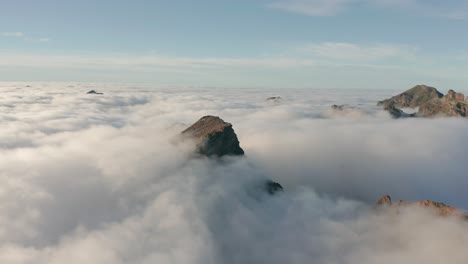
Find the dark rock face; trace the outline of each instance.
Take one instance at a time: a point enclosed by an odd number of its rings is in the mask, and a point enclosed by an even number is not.
[[[352,109],[351,107],[344,105],[332,105],[331,108],[332,110],[339,111],[344,111],[351,108]]]
[[[275,97],[270,97],[266,98],[266,101],[275,102],[279,102],[282,98],[279,96],[273,96]]]
[[[269,180],[265,183],[265,188],[267,192],[271,195],[275,194],[275,193],[283,191],[283,187],[279,183]]]
[[[219,157],[227,155],[244,155],[244,151],[240,146],[237,136],[232,128],[232,124],[225,122],[220,118],[215,116],[204,116],[191,126],[182,132],[182,134],[193,138],[197,140],[197,153],[208,156],[217,156]]]
[[[346,105],[332,105],[331,108],[332,111],[337,112],[348,112],[357,111],[361,111],[363,110],[358,107]]]
[[[96,92],[95,90],[91,90],[86,93],[88,94],[92,94],[101,95],[104,93]]]
[[[400,200],[396,203],[393,204],[389,195],[384,195],[375,204],[374,208],[380,208],[384,206],[391,207],[392,209],[396,209],[404,207],[415,207],[424,208],[432,210],[436,214],[440,216],[456,216],[465,218],[468,218],[468,214],[462,211],[455,207],[449,206],[443,203],[429,200],[420,201],[416,202],[411,202]]]
[[[404,112],[400,109],[394,106],[396,105],[393,104],[391,104],[384,107],[384,110],[389,112],[392,117],[397,119],[398,118],[405,118],[414,117],[417,115],[413,114],[408,114]]]
[[[378,106],[383,106],[385,107],[393,104],[395,107],[402,108],[407,107],[411,108],[415,108],[419,106],[423,103],[431,100],[443,97],[443,95],[435,88],[424,85],[418,85],[398,95],[392,97],[388,99],[378,102]]]

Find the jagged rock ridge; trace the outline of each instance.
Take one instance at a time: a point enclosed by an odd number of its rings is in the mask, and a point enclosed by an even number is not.
[[[433,99],[428,101],[421,104],[419,108],[418,115],[423,117],[446,116],[456,116],[467,117],[468,113],[468,101],[464,100],[464,95],[461,93],[457,93],[452,90],[448,90],[450,91],[443,97],[439,99]]]
[[[453,116],[468,117],[468,101],[462,93],[458,93],[452,90],[448,91],[447,95],[444,96],[435,88],[423,85],[418,85],[403,93],[388,99],[378,102],[378,105],[383,106],[385,110],[389,112],[394,118],[409,117],[418,117]],[[399,109],[403,107],[409,107],[414,108],[419,107],[417,113],[413,114],[408,114]]]
[[[378,200],[374,206],[374,208],[388,207],[389,208],[396,209],[404,207],[409,207],[413,206],[421,208],[431,209],[435,214],[442,216],[452,216],[463,217],[468,219],[468,214],[462,211],[455,207],[444,204],[444,203],[427,200],[415,202],[411,202],[400,200],[396,203],[392,203],[392,198],[388,195],[384,195]]]

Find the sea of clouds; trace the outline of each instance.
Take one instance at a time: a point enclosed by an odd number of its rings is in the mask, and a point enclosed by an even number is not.
[[[0,263],[69,264],[80,263],[118,264],[125,263],[210,264],[307,263],[322,264],[467,263],[468,224],[460,219],[437,217],[421,209],[374,212],[371,206],[382,194],[390,194],[393,198],[413,201],[429,199],[468,209],[468,136],[468,120],[459,118],[395,120],[375,106],[377,101],[393,95],[398,91],[334,90],[175,89],[106,85],[47,83],[1,83],[0,99]],[[233,124],[247,157],[220,160],[192,158],[193,145],[179,140],[178,133],[204,115],[216,115]],[[284,192],[271,197],[254,186],[263,179],[272,179],[284,185]],[[330,111],[331,104],[345,104],[359,108],[341,112]],[[269,102],[264,99],[270,96],[282,96],[281,102]],[[101,91],[104,95],[84,94],[91,89]]]

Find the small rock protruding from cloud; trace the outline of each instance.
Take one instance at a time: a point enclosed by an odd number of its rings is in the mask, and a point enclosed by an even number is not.
[[[279,96],[272,96],[274,97],[270,97],[266,98],[266,101],[271,102],[278,103],[283,99]]]
[[[95,91],[96,90],[91,90],[86,93],[89,94],[103,95],[103,93]]]

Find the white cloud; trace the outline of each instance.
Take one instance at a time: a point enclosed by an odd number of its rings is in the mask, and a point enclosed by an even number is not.
[[[367,211],[371,204],[382,193],[389,193],[396,199],[432,199],[467,208],[466,150],[468,125],[465,119],[393,120],[385,113],[375,108],[375,101],[394,94],[388,91],[266,90],[228,90],[223,89],[183,90],[97,84],[79,84],[25,83],[0,83],[0,122],[0,236],[0,262],[19,264],[97,263],[112,264],[135,263],[215,264],[256,263],[333,263],[362,264],[465,263],[467,258],[468,224],[457,219],[440,218],[418,210],[401,210],[398,215],[387,212],[376,214]],[[232,123],[247,154],[246,158],[225,160],[189,159],[192,146],[187,143],[177,143],[176,135],[193,121],[206,114],[215,114]],[[340,117],[326,118],[323,114],[332,103],[359,105],[366,111],[357,118]],[[264,178],[273,178],[287,187],[284,193],[275,197],[263,196],[252,186]],[[284,98],[281,104],[269,104],[263,100],[273,94]],[[84,93],[92,88],[105,93],[101,96],[89,96]]]
[[[301,48],[304,52],[317,57],[342,60],[377,60],[389,58],[406,58],[414,57],[415,48],[401,45],[378,44],[372,45],[360,45],[353,43],[337,42],[326,42],[324,43],[307,45]]]
[[[156,67],[193,69],[234,67],[252,67],[283,68],[312,66],[316,63],[310,59],[302,59],[291,57],[270,57],[248,58],[212,58],[170,57],[150,55],[91,55],[87,54],[79,55],[56,55],[18,54],[10,52],[4,52],[0,54],[0,66],[53,67],[81,68],[96,69],[125,69],[150,70]]]
[[[6,37],[24,37],[24,33],[20,32],[3,32],[1,33],[0,34],[1,36]]]
[[[51,40],[48,38],[44,38],[46,37],[39,38],[31,37],[22,32],[0,32],[0,36],[5,37],[12,37],[21,39],[25,41],[38,42],[48,42]]]
[[[305,14],[315,16],[326,16],[335,15],[341,12],[345,9],[347,5],[351,3],[356,2],[356,0],[285,0],[281,1],[277,1],[269,5],[274,8],[283,9],[287,11]]]
[[[374,8],[404,10],[420,15],[453,19],[463,19],[467,17],[468,11],[468,6],[465,1],[443,2],[419,0],[327,0],[276,0],[270,4],[270,7],[280,9],[291,12],[299,13],[312,16],[330,16],[339,14],[347,11],[353,8],[358,8],[364,6]]]

